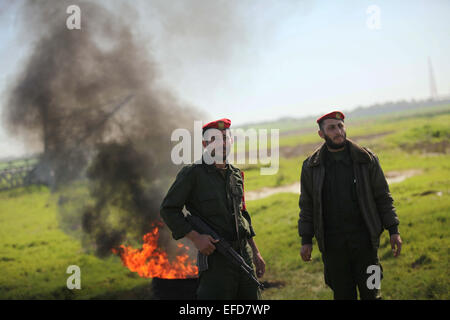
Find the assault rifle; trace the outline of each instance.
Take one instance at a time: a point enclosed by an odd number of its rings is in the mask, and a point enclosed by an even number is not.
[[[223,255],[231,262],[235,265],[241,268],[250,279],[256,283],[261,290],[264,290],[264,285],[257,280],[253,273],[253,268],[246,263],[242,257],[242,256],[237,253],[228,242],[221,237],[206,223],[199,217],[189,214],[186,217],[187,220],[192,226],[196,231],[202,234],[207,234],[213,237],[215,239],[220,241],[214,244],[219,253]]]

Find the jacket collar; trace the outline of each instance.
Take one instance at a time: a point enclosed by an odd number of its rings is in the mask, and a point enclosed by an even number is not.
[[[352,160],[350,154],[349,149],[347,146],[343,151],[344,154],[343,155],[338,161],[340,161],[344,163],[344,164],[348,166],[352,164]],[[331,152],[326,148],[324,149],[325,155],[325,160],[324,164],[327,166],[331,165],[333,162],[337,161],[333,156],[332,152]]]
[[[347,143],[347,147],[349,148],[351,157],[353,162],[365,163],[371,161],[371,157],[369,153],[365,149],[358,145],[350,139],[346,139]],[[319,148],[315,150],[313,154],[310,157],[308,164],[311,167],[319,166],[322,163],[324,163],[326,145],[324,142]]]
[[[206,169],[208,173],[213,173],[217,171],[217,167],[216,169],[215,164],[208,164],[205,162],[203,156],[201,160],[202,165],[206,168]],[[227,163],[226,167],[227,169],[228,170],[233,169],[231,165],[232,164]]]

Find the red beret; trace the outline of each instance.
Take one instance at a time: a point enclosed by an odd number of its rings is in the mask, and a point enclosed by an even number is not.
[[[203,131],[204,131],[207,129],[213,128],[218,129],[220,130],[229,128],[231,124],[231,120],[227,119],[228,118],[224,118],[214,121],[210,122],[206,124],[202,127]]]
[[[328,113],[322,116],[317,119],[317,123],[321,124],[320,123],[320,122],[326,119],[331,119],[344,120],[345,116],[342,112],[338,111],[335,111]]]

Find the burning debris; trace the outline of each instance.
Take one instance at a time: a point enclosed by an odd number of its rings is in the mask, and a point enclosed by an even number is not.
[[[178,279],[192,278],[198,276],[198,269],[193,260],[189,256],[189,248],[180,242],[177,246],[177,251],[175,259],[170,261],[167,253],[158,246],[159,235],[159,231],[163,224],[153,224],[152,231],[143,236],[143,245],[142,249],[136,249],[122,245],[121,244],[120,249],[113,249],[115,254],[119,254],[124,265],[128,267],[132,272],[136,272],[142,277],[149,278]]]

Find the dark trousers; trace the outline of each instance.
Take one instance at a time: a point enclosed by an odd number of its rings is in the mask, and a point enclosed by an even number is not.
[[[207,300],[211,299],[218,300],[257,300],[261,299],[260,291],[256,284],[238,267],[230,263],[223,255],[216,251],[212,255],[208,256],[208,269],[199,273],[199,285],[197,291],[197,300]],[[254,265],[249,260],[250,249],[248,245],[245,248],[246,252],[247,262],[250,265]]]
[[[343,299],[350,300],[357,300],[357,289],[358,289],[361,300],[381,299],[380,289],[370,288],[367,283],[369,278],[375,273],[368,272],[368,267],[372,265],[378,266],[380,271],[380,282],[382,278],[382,268],[377,255],[377,251],[372,246],[368,234],[364,232],[356,233],[327,236],[325,239],[325,250],[322,254],[322,259],[324,263],[324,268],[325,282],[333,291],[335,300],[339,300]]]

